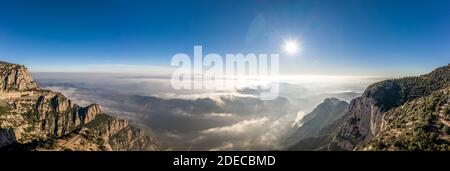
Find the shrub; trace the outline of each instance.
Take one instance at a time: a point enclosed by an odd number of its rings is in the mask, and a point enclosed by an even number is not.
[[[450,134],[450,128],[448,126],[444,126],[442,129],[443,132],[447,134]]]
[[[448,106],[443,109],[443,114],[446,115],[450,115],[450,111]]]

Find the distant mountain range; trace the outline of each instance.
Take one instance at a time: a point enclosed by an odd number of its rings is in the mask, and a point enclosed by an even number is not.
[[[450,134],[449,130],[450,124],[449,108],[450,94],[450,64],[446,66],[438,68],[430,73],[417,77],[410,77],[399,79],[386,80],[370,85],[365,91],[362,96],[351,101],[346,113],[341,118],[322,128],[316,136],[307,138],[301,138],[288,149],[293,150],[446,150],[450,150]],[[319,105],[315,110],[327,110],[328,105]],[[332,111],[329,115],[337,116]],[[315,116],[314,112],[310,115]]]
[[[33,80],[26,67],[5,62],[0,62],[0,150],[71,150],[96,151],[103,150],[107,151],[114,150],[160,150],[161,148],[159,141],[152,137],[150,133],[146,133],[142,129],[129,125],[127,120],[116,118],[102,112],[101,107],[95,104],[84,107],[79,106],[62,94],[40,88]]]

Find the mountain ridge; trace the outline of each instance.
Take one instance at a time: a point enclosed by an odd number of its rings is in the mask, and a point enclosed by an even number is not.
[[[384,113],[405,103],[414,99],[428,95],[444,87],[450,83],[450,63],[446,66],[440,67],[427,74],[416,77],[407,77],[399,79],[395,79],[387,80],[372,84],[365,91],[362,96],[355,99],[350,103],[349,112],[350,117],[340,129],[337,136],[334,137],[333,142],[343,149],[352,150],[358,146],[368,141],[379,133],[383,128],[383,121]]]
[[[158,150],[161,144],[154,138],[150,137],[140,129],[133,126],[129,125],[127,120],[115,118],[104,113],[99,104],[92,104],[85,107],[81,107],[60,93],[40,88],[34,81],[25,66],[13,64],[6,62],[0,62],[1,81],[0,86],[0,126],[0,149],[7,150],[18,150],[22,149],[33,150],[144,150]],[[71,142],[67,142],[69,134],[77,138]]]
[[[356,150],[371,151],[387,150],[392,151],[412,151],[421,150],[432,151],[436,150],[443,151],[450,151],[450,133],[449,129],[450,125],[450,106],[450,85],[448,87],[435,91],[429,95],[412,100],[405,103],[399,107],[393,109],[386,112],[383,121],[383,129],[371,140],[357,147]]]
[[[450,117],[430,114],[443,111],[450,111],[447,107],[436,111],[428,106],[427,110],[418,110],[416,106],[423,106],[438,105],[437,102],[420,103],[420,99],[440,97],[441,101],[444,97],[436,95],[442,92],[449,92],[448,87],[450,87],[450,64],[447,65],[437,68],[427,74],[415,77],[408,77],[381,81],[368,86],[362,95],[352,100],[348,108],[348,112],[340,119],[337,120],[329,126],[322,129],[319,136],[308,138],[300,141],[288,149],[301,150],[373,150],[439,150],[446,149],[448,144],[446,136],[445,131],[435,131],[439,129],[444,129],[442,124],[449,123]],[[398,123],[409,123],[412,115],[417,121],[422,120],[421,117],[427,117],[426,123],[430,124],[424,127],[434,129],[422,129],[422,127],[415,127],[409,126],[410,129],[418,130],[413,132],[404,131],[407,136],[403,136],[402,140],[393,142],[386,138],[386,136],[394,137],[391,129],[406,126]],[[434,146],[423,137],[432,137],[434,142],[440,146]],[[422,137],[422,139],[418,138],[414,143],[407,139],[415,137]],[[398,146],[399,142],[408,143],[407,147]],[[440,135],[444,139],[436,139],[436,135]],[[448,101],[450,101],[450,95],[447,94]],[[419,148],[425,145],[427,145],[427,148]],[[439,116],[439,121],[435,117]],[[408,135],[413,133],[415,136]]]
[[[347,108],[349,104],[336,98],[326,98],[323,102],[318,105],[312,112],[308,113],[305,117],[300,120],[303,124],[296,129],[294,133],[292,133],[286,141],[289,146],[293,145],[299,141],[307,138],[316,137],[321,135],[320,131],[342,117],[346,112]]]

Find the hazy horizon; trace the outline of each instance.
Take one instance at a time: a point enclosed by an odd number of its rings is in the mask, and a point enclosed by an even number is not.
[[[314,77],[302,77],[295,79],[284,79],[280,83],[280,90],[279,97],[273,100],[263,101],[259,99],[258,93],[264,90],[257,89],[252,85],[243,85],[239,88],[219,90],[174,90],[170,85],[170,77],[150,76],[138,76],[131,74],[60,73],[32,73],[39,86],[61,93],[81,106],[86,106],[93,103],[100,104],[105,112],[114,116],[127,119],[134,124],[147,129],[167,146],[176,150],[251,150],[284,149],[283,140],[294,130],[296,124],[302,117],[310,112],[326,98],[334,97],[347,102],[360,95],[369,84],[382,80],[382,78],[352,77],[329,77],[318,79]]]
[[[66,1],[62,2],[50,0],[34,1],[19,0],[2,2],[0,9],[0,56],[3,60],[28,66],[32,72],[65,72],[106,70],[120,72],[125,66],[126,70],[155,71],[170,67],[170,58],[177,53],[185,53],[192,56],[193,46],[202,45],[205,53],[217,53],[221,55],[228,53],[280,53],[280,73],[286,75],[347,75],[370,76],[409,76],[428,72],[434,68],[448,63],[449,43],[448,36],[450,13],[447,8],[450,4],[445,1],[420,1],[413,3],[402,1],[296,1],[292,0],[278,1],[186,1],[174,3],[170,1]],[[299,53],[290,55],[283,51],[283,43],[287,40],[294,40],[298,43]]]

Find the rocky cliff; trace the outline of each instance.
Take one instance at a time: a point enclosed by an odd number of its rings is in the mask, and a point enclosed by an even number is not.
[[[370,85],[365,91],[361,97],[353,99],[348,107],[348,112],[340,119],[321,129],[318,136],[307,138],[298,142],[289,148],[291,150],[402,150],[449,150],[450,146],[450,109],[449,105],[450,101],[450,65],[448,65],[437,69],[428,74],[417,77],[410,77],[383,81]]]
[[[368,150],[411,151],[449,151],[450,149],[450,94],[450,86],[436,91],[429,95],[409,101],[398,107],[385,112],[382,125],[382,129],[370,140],[368,142],[358,146],[356,150]]]
[[[0,70],[1,74],[0,76],[1,80],[0,85],[0,91],[8,92],[9,91],[19,91],[34,90],[38,88],[37,84],[35,83],[25,67],[21,65],[10,64],[10,63],[0,61]]]
[[[390,110],[400,106],[405,103],[418,98],[429,95],[433,92],[445,87],[450,84],[450,65],[441,67],[428,74],[417,77],[410,77],[399,79],[388,80],[376,83],[368,87],[365,91],[362,96],[351,101],[348,112],[349,117],[341,127],[333,140],[334,144],[343,149],[352,150],[356,147],[370,140],[384,129],[384,114]]]
[[[100,106],[95,104],[84,107],[79,106],[62,94],[39,88],[33,80],[26,67],[4,62],[0,62],[0,69],[1,73],[0,78],[0,148],[11,150],[19,149],[36,150],[157,150],[160,144],[154,139],[150,137],[140,129],[129,125],[127,121],[123,119],[118,119],[103,113]],[[72,141],[70,137],[78,137],[76,141]],[[83,144],[73,145],[78,142]]]

